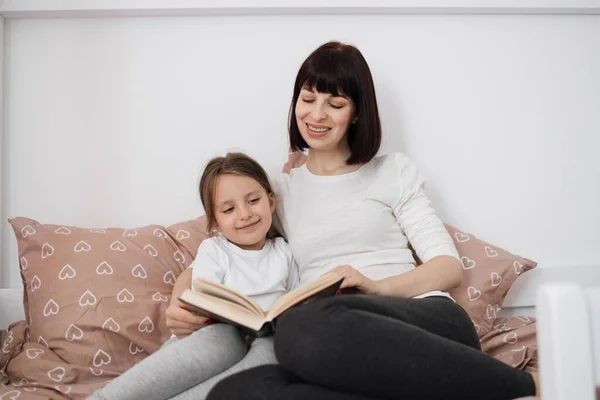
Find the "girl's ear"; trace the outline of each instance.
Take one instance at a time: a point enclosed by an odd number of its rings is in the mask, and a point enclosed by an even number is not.
[[[212,237],[213,236],[218,235],[220,231],[220,229],[216,221],[214,221],[213,225],[212,223],[212,228],[210,233]]]
[[[274,213],[275,211],[276,206],[275,197],[274,193],[269,193],[268,196],[271,213]]]

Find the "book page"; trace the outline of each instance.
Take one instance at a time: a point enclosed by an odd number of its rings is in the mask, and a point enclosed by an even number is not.
[[[194,282],[193,288],[198,292],[205,293],[214,297],[221,298],[240,305],[241,306],[246,308],[255,314],[263,317],[266,313],[261,309],[259,305],[248,297],[232,290],[225,286],[216,282],[211,281],[200,278],[197,278]]]
[[[337,285],[334,292],[327,295],[334,295],[341,284],[343,278],[333,273],[328,273],[313,281],[303,285],[289,292],[276,301],[271,309],[267,314],[267,318],[269,321],[275,318],[288,309],[297,304],[332,286]]]
[[[255,331],[259,331],[266,321],[264,315],[260,316],[255,314],[250,310],[240,305],[224,299],[199,292],[195,292],[191,290],[185,290],[178,299],[192,307],[193,311],[199,314],[215,320],[227,323],[231,322],[245,326]]]

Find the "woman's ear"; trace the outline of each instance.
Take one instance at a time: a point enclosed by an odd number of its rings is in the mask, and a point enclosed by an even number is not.
[[[358,118],[358,116],[355,116],[351,123],[354,124],[357,122]]]

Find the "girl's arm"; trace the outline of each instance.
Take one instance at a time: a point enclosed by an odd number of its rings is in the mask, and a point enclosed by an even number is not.
[[[188,268],[179,275],[173,288],[170,304],[166,311],[166,324],[170,331],[179,338],[186,336],[201,328],[206,325],[207,318],[195,314],[185,308],[185,304],[178,299],[182,292],[187,289],[191,288],[192,276],[192,268]]]

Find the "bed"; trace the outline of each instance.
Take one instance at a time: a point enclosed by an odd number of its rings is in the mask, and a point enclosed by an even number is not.
[[[303,2],[288,0],[279,3],[222,1],[217,5],[204,0],[4,1],[0,5],[2,32],[2,138],[0,310],[0,398],[81,398],[152,352],[168,334],[161,321],[173,280],[190,261],[204,236],[196,185],[201,165],[210,157],[233,148],[248,152],[275,173],[293,163],[284,134],[291,81],[301,58],[322,41],[337,38],[355,43],[364,50],[374,72],[386,136],[383,151],[404,151],[423,169],[428,192],[459,248],[467,280],[455,295],[470,312],[486,352],[517,368],[542,371],[545,399],[592,399],[594,386],[599,384],[598,322],[599,250],[593,239],[600,217],[594,212],[597,189],[590,187],[598,171],[595,149],[600,148],[597,93],[589,91],[599,82],[591,71],[599,70],[600,7],[587,1],[492,1],[482,5],[460,0],[427,2],[411,1]],[[109,277],[119,290],[71,284],[76,273],[90,282]],[[559,207],[572,210],[572,218],[548,220]],[[554,177],[579,176],[561,183],[564,191],[556,190]],[[140,301],[142,313],[126,308]],[[555,162],[566,152],[571,155],[564,163]]]

